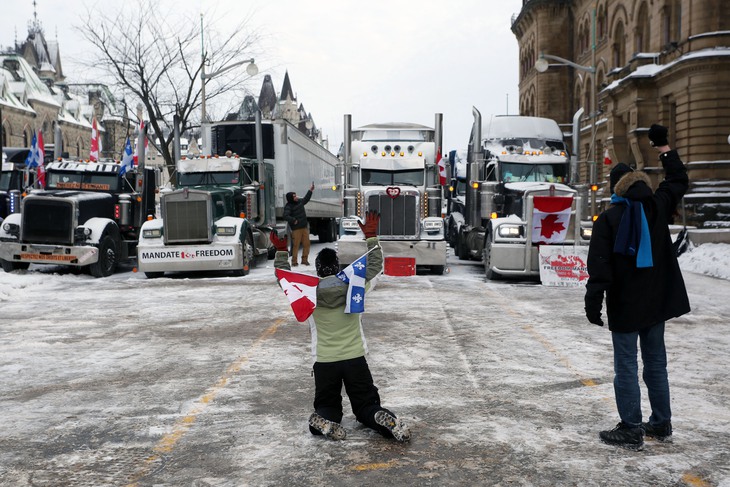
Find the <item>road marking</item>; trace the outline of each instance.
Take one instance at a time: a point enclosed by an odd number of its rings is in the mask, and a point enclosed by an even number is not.
[[[385,469],[390,468],[398,464],[396,460],[392,460],[384,463],[378,463],[362,464],[353,466],[352,469],[358,471],[368,471]]]
[[[162,458],[164,454],[170,453],[195,422],[198,416],[204,412],[207,406],[213,402],[215,398],[230,381],[233,376],[240,371],[243,365],[247,363],[253,354],[265,340],[271,337],[286,320],[279,319],[267,329],[253,343],[247,352],[229,365],[221,377],[194,404],[196,404],[186,415],[176,421],[171,431],[162,437],[153,449],[153,454],[145,459],[143,465],[138,472],[132,475],[128,487],[136,487],[139,480],[149,474],[154,463]]]
[[[685,473],[682,477],[682,482],[692,487],[709,487],[712,485],[700,477],[690,473]]]

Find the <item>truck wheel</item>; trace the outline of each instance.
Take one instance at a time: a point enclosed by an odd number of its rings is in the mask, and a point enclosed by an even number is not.
[[[12,272],[16,270],[27,270],[30,264],[26,262],[17,262],[7,261],[3,259],[0,259],[0,263],[4,271],[8,273]]]
[[[455,249],[459,260],[469,260],[470,258],[469,252],[465,242],[465,238],[463,232],[458,232],[456,239],[456,245]]]
[[[234,275],[239,276],[245,276],[249,274],[250,270],[254,263],[254,249],[252,237],[249,233],[246,233],[246,236],[242,246],[242,268],[234,272]]]
[[[443,274],[445,270],[445,266],[441,265],[432,265],[430,268],[432,274],[437,275],[443,275]]]
[[[150,279],[154,279],[159,278],[164,276],[164,272],[145,272],[145,276]]]
[[[458,232],[454,223],[453,220],[449,220],[449,223],[447,233],[447,239],[448,243],[451,248],[456,248],[456,244],[457,240]]]
[[[102,239],[98,246],[99,252],[98,261],[90,265],[89,268],[90,272],[93,277],[107,277],[114,273],[118,264],[119,256],[116,243],[113,237],[106,235]]]
[[[488,280],[496,280],[500,278],[499,274],[492,269],[491,256],[491,251],[493,238],[491,232],[488,232],[485,239],[485,243],[483,251],[483,259],[485,271],[485,275]]]

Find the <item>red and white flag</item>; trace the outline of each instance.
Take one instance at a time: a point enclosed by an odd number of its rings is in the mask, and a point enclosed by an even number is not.
[[[604,153],[604,164],[607,165],[611,165],[612,163],[612,161],[609,154],[608,148],[606,146]]]
[[[41,129],[38,132],[37,146],[38,160],[37,177],[39,184],[41,188],[45,188],[46,184],[46,175],[44,163],[45,161],[45,151],[43,139]]]
[[[570,221],[572,202],[572,197],[552,196],[535,196],[533,200],[534,205],[532,229],[532,243],[552,244],[564,242],[568,229]]]
[[[436,158],[436,162],[438,166],[440,186],[445,186],[447,183],[446,166],[446,162],[444,158],[442,158],[441,152],[441,148],[439,147]]]
[[[138,148],[136,144],[135,146],[135,151],[133,157],[133,162],[134,166],[138,166],[139,162],[138,152]],[[145,150],[146,151],[148,147],[148,140],[146,136],[145,136],[144,140],[144,144]],[[140,121],[140,133],[144,130],[145,124],[144,126],[144,121]]]
[[[89,159],[93,162],[97,162],[99,158],[99,137],[98,132],[97,121],[95,117],[93,117],[92,122],[91,144],[90,151],[90,155]]]
[[[289,300],[297,321],[302,322],[306,321],[312,314],[316,306],[316,289],[319,282],[319,278],[315,276],[293,272],[282,269],[276,269],[275,274],[283,291]]]

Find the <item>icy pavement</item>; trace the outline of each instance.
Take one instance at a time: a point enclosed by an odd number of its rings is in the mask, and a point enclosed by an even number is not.
[[[333,442],[309,435],[306,425],[313,393],[307,326],[297,324],[274,278],[271,262],[245,277],[179,277],[150,280],[127,271],[105,279],[35,268],[26,273],[0,274],[0,410],[0,486],[97,486],[101,485],[228,486],[494,485],[499,486],[730,486],[730,335],[728,331],[730,281],[704,276],[707,261],[699,257],[682,259],[682,267],[693,266],[699,273],[685,272],[693,312],[668,324],[667,337],[675,432],[673,445],[648,441],[643,452],[632,452],[601,444],[596,435],[618,421],[613,399],[610,333],[584,320],[582,289],[549,288],[529,283],[485,282],[481,265],[450,258],[451,273],[443,276],[383,277],[368,298],[364,323],[371,354],[367,357],[384,404],[411,424],[412,442],[399,445],[357,425],[345,399],[346,441]],[[716,248],[712,258],[730,257]]]

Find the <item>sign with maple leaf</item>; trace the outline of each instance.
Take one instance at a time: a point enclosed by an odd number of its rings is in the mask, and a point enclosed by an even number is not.
[[[542,244],[555,244],[564,242],[566,237],[570,221],[572,202],[572,196],[535,196],[533,199],[532,242]]]

